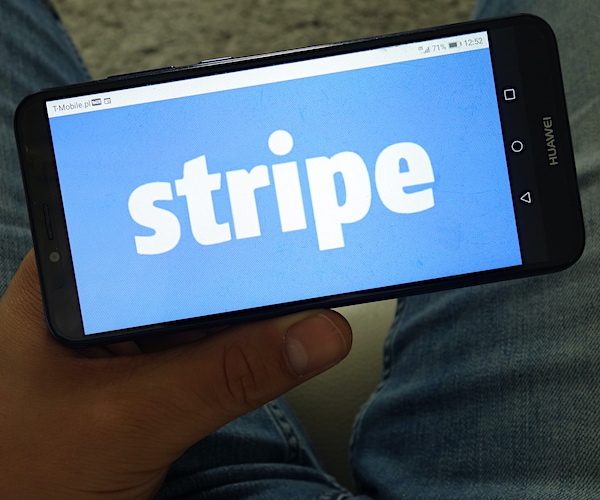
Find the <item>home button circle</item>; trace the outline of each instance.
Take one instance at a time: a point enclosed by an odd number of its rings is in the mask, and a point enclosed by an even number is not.
[[[520,153],[522,152],[524,148],[524,144],[519,140],[514,140],[511,145],[511,148],[514,153]]]

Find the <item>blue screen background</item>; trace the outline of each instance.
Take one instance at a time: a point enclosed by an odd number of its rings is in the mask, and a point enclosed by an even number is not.
[[[85,332],[88,334],[297,300],[521,264],[521,260],[489,51],[488,49],[223,92],[54,118],[50,120]],[[220,189],[212,194],[218,222],[231,222],[232,241],[204,247],[193,240],[185,197],[177,197],[174,182],[182,177],[184,163],[205,154],[210,174],[289,161],[298,162],[308,229],[285,233],[281,231],[271,172],[271,186],[256,191],[262,236],[235,240],[225,176]],[[360,155],[370,171],[372,194],[371,212],[359,222],[343,225],[345,247],[319,252],[304,159],[332,155],[347,150]],[[435,177],[433,187],[435,207],[416,214],[395,214],[382,205],[377,194],[373,172],[376,158],[385,147],[400,142],[414,142],[425,149],[431,160]],[[158,255],[137,255],[134,236],[154,233],[131,220],[127,204],[131,192],[140,185],[158,181],[171,183],[175,200],[155,203],[177,214],[182,230],[181,241],[172,251]],[[275,130],[286,130],[294,137],[294,149],[283,158],[270,152],[267,140]]]

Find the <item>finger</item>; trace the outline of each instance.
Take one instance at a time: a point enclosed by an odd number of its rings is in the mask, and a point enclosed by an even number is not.
[[[60,360],[85,356],[90,357],[105,357],[114,355],[104,347],[97,347],[76,351],[65,347],[53,339],[48,329],[45,317],[36,262],[34,253],[32,249],[25,257],[12,279],[4,295],[0,301],[0,332],[3,344],[14,359],[22,355],[27,355],[21,362],[33,362],[38,363],[43,360],[61,362]],[[133,350],[129,347],[128,354],[132,354]],[[120,351],[124,352],[125,347],[119,347]]]
[[[25,257],[11,281],[0,303],[4,315],[16,324],[26,324],[31,327],[45,327],[41,297],[36,263],[33,251],[30,251]]]
[[[235,327],[192,344],[167,352],[151,354],[143,359],[143,369],[134,370],[123,384],[139,388],[135,404],[131,399],[131,391],[119,389],[136,406],[143,405],[146,411],[155,414],[147,420],[153,424],[152,434],[154,438],[184,449],[231,420],[260,406],[336,364],[348,354],[352,342],[350,326],[342,316],[332,310],[311,311]]]
[[[30,251],[25,257],[10,283],[4,295],[0,301],[0,330],[4,347],[7,352],[11,352],[16,358],[19,352],[26,352],[33,356],[41,351],[45,352],[56,349],[60,350],[57,343],[52,340],[47,328],[43,308],[38,277],[37,268],[33,251]]]

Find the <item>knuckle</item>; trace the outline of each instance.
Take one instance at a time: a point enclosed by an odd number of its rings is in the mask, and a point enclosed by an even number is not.
[[[257,408],[270,399],[270,388],[272,381],[276,379],[262,354],[257,350],[246,345],[242,347],[237,344],[229,345],[223,352],[222,365],[225,388],[223,406],[230,407],[234,411],[241,409],[246,410]]]

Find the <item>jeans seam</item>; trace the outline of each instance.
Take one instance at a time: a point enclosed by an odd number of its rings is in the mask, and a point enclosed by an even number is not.
[[[406,300],[403,298],[399,298],[397,303],[394,320],[386,337],[383,348],[383,358],[381,378],[377,386],[366,402],[362,406],[356,417],[353,425],[353,429],[350,441],[350,461],[354,471],[353,462],[356,441],[359,441],[361,424],[366,413],[369,409],[371,403],[383,389],[387,383],[391,374],[391,369],[393,365],[393,356],[392,349],[396,335],[405,312],[405,306]]]
[[[295,431],[292,423],[287,418],[276,401],[272,401],[265,406],[269,412],[274,422],[286,443],[286,462],[289,463],[300,464],[300,439]]]

